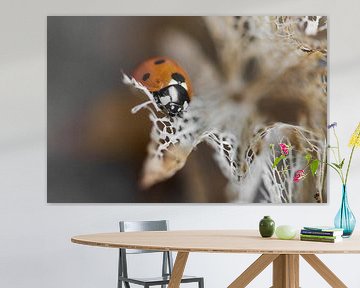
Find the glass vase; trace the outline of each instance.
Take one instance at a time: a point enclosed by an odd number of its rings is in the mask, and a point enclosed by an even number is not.
[[[335,218],[334,223],[335,227],[338,228],[342,228],[343,230],[343,237],[346,238],[350,237],[354,230],[356,222],[355,216],[353,214],[349,206],[348,201],[347,193],[347,189],[346,185],[343,185],[342,192],[342,197],[341,206]]]

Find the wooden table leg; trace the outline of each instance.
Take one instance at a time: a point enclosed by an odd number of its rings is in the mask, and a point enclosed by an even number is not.
[[[186,264],[188,258],[189,252],[178,252],[176,258],[173,269],[168,287],[169,288],[179,288]]]
[[[299,255],[287,254],[282,254],[274,260],[273,265],[273,288],[299,288]]]
[[[239,277],[228,286],[228,288],[244,288],[271,263],[280,255],[277,254],[263,254],[244,271]]]
[[[289,279],[289,283],[291,288],[299,288],[299,255],[295,255],[291,254],[293,255],[288,255]]]
[[[340,288],[346,288],[347,286],[329,269],[316,255],[312,254],[302,254],[301,256],[316,270],[331,287]]]

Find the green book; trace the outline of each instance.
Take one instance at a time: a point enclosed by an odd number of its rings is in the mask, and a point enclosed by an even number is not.
[[[330,236],[318,235],[314,235],[300,234],[301,237],[306,238],[322,239],[334,239],[341,238],[341,236]]]
[[[320,238],[306,237],[300,236],[301,241],[308,241],[319,242],[330,243],[334,243],[341,242],[342,241],[342,237],[338,237],[334,239]]]

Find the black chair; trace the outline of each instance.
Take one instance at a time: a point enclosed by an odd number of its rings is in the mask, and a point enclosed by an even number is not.
[[[165,252],[144,250],[126,249],[119,249],[118,283],[118,288],[122,288],[122,284],[124,283],[125,288],[130,288],[130,283],[140,285],[146,288],[153,286],[161,286],[163,288],[169,283],[173,265],[172,253],[168,251]],[[160,277],[144,278],[134,278],[128,276],[127,267],[127,254],[140,254],[142,253],[163,253],[162,274]],[[168,220],[160,220],[158,221],[120,221],[120,232],[149,231],[168,231]],[[182,278],[181,283],[198,283],[198,288],[204,288],[204,280],[202,277],[184,276]]]

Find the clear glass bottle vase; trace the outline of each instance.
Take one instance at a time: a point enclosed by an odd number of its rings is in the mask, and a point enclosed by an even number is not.
[[[343,237],[347,238],[351,236],[353,232],[355,227],[356,221],[355,217],[350,208],[348,202],[347,192],[347,188],[346,185],[343,185],[342,192],[342,197],[341,206],[334,220],[334,224],[336,228],[341,228],[344,230],[343,233]]]

